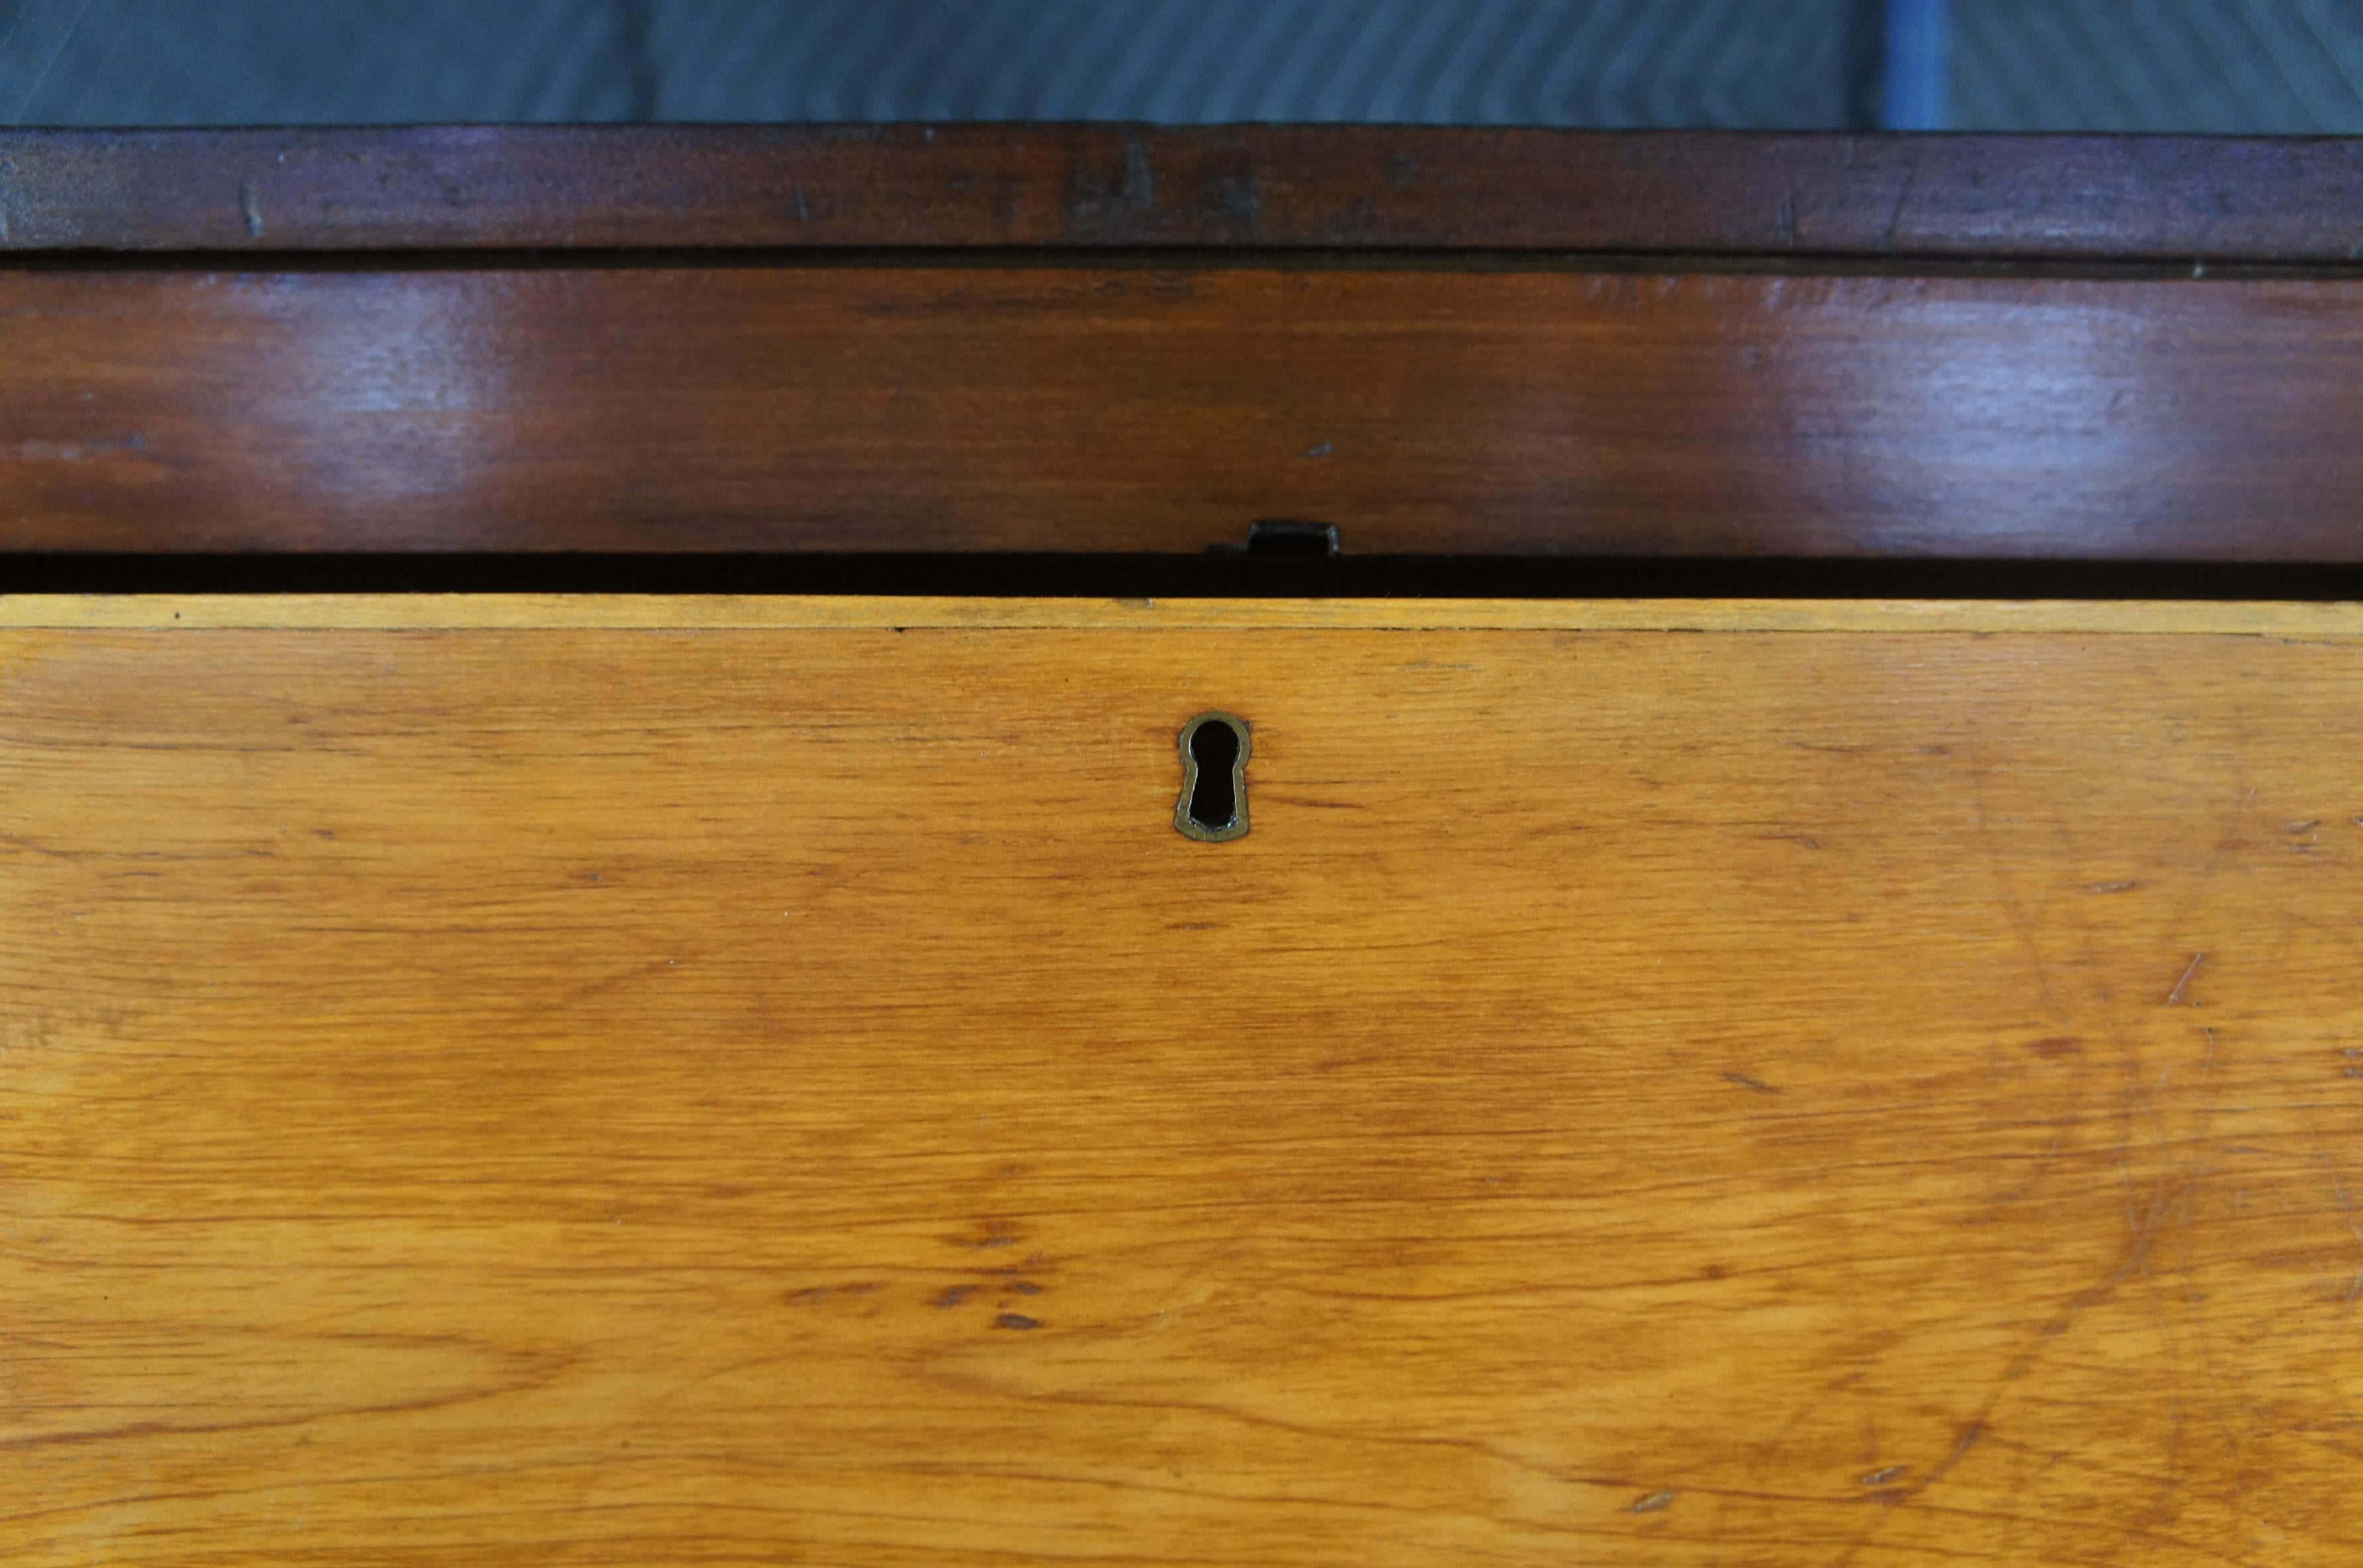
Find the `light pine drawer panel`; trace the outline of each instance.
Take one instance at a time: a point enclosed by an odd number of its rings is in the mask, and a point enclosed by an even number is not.
[[[26,1563],[1603,1564],[2338,1563],[2363,1548],[2363,613],[2336,606],[1155,603],[914,601],[28,600],[0,605],[0,1561]],[[1173,830],[1180,726],[1213,708],[1251,723],[1248,835],[1198,844]]]

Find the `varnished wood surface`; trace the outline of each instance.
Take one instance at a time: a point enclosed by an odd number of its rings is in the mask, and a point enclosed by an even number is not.
[[[2363,1551],[2363,1227],[2357,1227],[2363,642],[2349,609],[2112,631],[2075,606],[1996,630],[1931,606],[1828,611],[1827,628],[1612,630],[1548,606],[1526,628],[1365,605],[1311,629],[1229,606],[1026,607],[970,625],[949,605],[776,605],[773,625],[641,625],[642,608],[516,602],[400,629],[400,602],[295,605],[282,628],[236,627],[188,600],[117,605],[113,625],[57,601],[0,607],[0,1555],[17,1563],[676,1562],[981,1563],[2341,1564]],[[1177,727],[1214,705],[1254,723],[1251,835],[1207,846],[1171,831]]]
[[[2363,196],[2363,138],[1833,135],[1307,126],[1166,128],[1115,125],[505,127],[232,130],[0,130],[0,250],[343,250],[504,248],[1227,247],[1602,251],[1792,257],[2216,259],[2343,266],[2362,258],[2354,215]]]
[[[0,547],[20,550],[1026,550],[1203,552],[1270,516],[1336,523],[1348,552],[2350,561],[2363,560],[2353,498],[2363,491],[2355,366],[2363,353],[2363,283],[2330,280],[1659,275],[1573,271],[1105,265],[334,271],[1,271]]]

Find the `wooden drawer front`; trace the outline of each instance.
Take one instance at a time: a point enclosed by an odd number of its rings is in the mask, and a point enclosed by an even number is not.
[[[1553,1563],[2338,1562],[2363,1550],[2363,613],[2341,608],[361,601],[0,602],[0,1558],[12,1562]],[[1173,831],[1179,726],[1210,708],[1252,723],[1249,835],[1204,845]]]
[[[2363,486],[2355,368],[2363,356],[2363,280],[1799,276],[1344,268],[916,266],[282,271],[2,270],[0,547],[31,551],[1157,551],[1192,554],[1240,541],[1251,518],[1335,522],[1349,552],[2363,561],[2352,499]]]

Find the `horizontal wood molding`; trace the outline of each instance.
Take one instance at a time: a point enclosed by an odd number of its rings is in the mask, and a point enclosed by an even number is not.
[[[2204,259],[2343,266],[2363,256],[2363,139],[1768,134],[1292,126],[1167,128],[1104,125],[500,127],[0,132],[0,250],[262,251],[532,248],[1126,247],[1536,250],[1790,257]]]
[[[1270,516],[1336,523],[1348,553],[2362,561],[2363,280],[1829,276],[1363,267],[818,266],[339,270],[0,270],[0,548],[22,551],[1206,551]]]
[[[13,1564],[824,1562],[848,1568],[1169,1562],[1280,1568],[1638,1562],[1670,1568],[2347,1562],[2363,1539],[2353,1435],[2363,1419],[2363,644],[2287,636],[1571,631],[1543,606],[1527,630],[1258,624],[1268,607],[1107,608],[853,606],[841,625],[602,627],[597,605],[534,607],[507,627],[169,630],[159,601],[146,624],[0,629],[0,1552]],[[1253,724],[1251,834],[1217,845],[1173,831],[1179,726],[1215,706]],[[1357,606],[1341,615],[1461,616],[1463,607]]]
[[[619,630],[896,630],[1714,632],[2240,635],[2313,639],[2363,637],[2363,603],[1694,600],[1109,600],[964,597],[273,593],[239,595],[0,595],[0,630],[295,631]]]

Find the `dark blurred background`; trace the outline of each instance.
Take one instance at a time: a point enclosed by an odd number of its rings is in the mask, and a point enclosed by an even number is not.
[[[1182,123],[1270,120],[1674,127],[2136,131],[2270,134],[2363,133],[2363,0],[0,0],[0,123],[72,126],[518,122],[1121,119]]]

